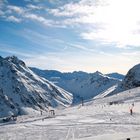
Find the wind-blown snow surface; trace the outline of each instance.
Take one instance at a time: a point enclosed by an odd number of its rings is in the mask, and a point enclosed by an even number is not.
[[[56,110],[56,117],[52,118],[47,118],[43,120],[40,118],[44,118],[48,115],[46,113],[42,116],[25,116],[19,117],[16,123],[6,124],[0,124],[0,138],[6,140],[4,139],[19,140],[32,140],[30,139],[39,140],[96,140],[126,140],[126,138],[131,138],[131,140],[140,140],[140,88],[136,88],[113,96],[104,98],[102,99],[98,99],[88,102],[83,106],[78,105],[78,106],[71,107],[63,110]],[[133,102],[134,104],[133,111],[133,115],[130,115],[129,110]],[[118,104],[109,105],[110,102],[115,102],[117,100]]]
[[[8,57],[4,58],[0,57],[0,117],[4,116],[15,115],[20,115],[28,113],[31,113],[31,109],[32,111],[41,110],[47,110],[49,106],[56,107],[60,105],[65,106],[70,105],[72,102],[72,94],[56,86],[47,80],[42,78],[38,76],[34,73],[26,66],[24,62],[18,59],[18,58],[14,56],[12,57]]]
[[[31,68],[35,73],[45,78],[49,78],[48,79],[64,89],[72,93],[74,97],[74,103],[76,103],[82,100],[83,99],[85,100],[90,99],[99,94],[105,91],[109,88],[121,82],[119,81],[121,80],[117,80],[119,79],[109,77],[97,71],[97,72],[89,74],[90,73],[80,72],[82,71],[70,73],[62,73],[58,71],[50,70],[40,70],[36,68]]]

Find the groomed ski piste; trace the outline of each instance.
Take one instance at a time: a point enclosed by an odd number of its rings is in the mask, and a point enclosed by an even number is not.
[[[100,98],[100,96],[92,101],[84,103],[84,106],[80,105],[72,106],[68,108],[64,109],[59,108],[55,110],[56,115],[52,117],[47,114],[43,112],[43,115],[38,114],[34,115],[27,115],[18,117],[16,121],[4,123],[0,123],[0,139],[3,140],[126,140],[130,137],[130,140],[140,140],[140,88],[135,88],[112,96],[110,97]],[[130,108],[133,108],[133,115],[130,114]]]

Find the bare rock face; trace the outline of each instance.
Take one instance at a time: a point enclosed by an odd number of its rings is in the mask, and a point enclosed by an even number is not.
[[[122,82],[121,87],[126,90],[129,89],[133,88],[138,87],[140,86],[140,64],[136,65],[132,68],[130,69]]]
[[[119,84],[118,85],[115,89],[108,94],[109,96],[123,91],[138,87],[140,87],[140,64],[138,64],[136,65],[130,69],[126,75],[121,83]]]

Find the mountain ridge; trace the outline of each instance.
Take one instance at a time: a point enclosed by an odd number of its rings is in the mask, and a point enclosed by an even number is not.
[[[140,87],[140,64],[138,64],[134,66],[129,70],[128,71],[126,75],[122,81],[122,82],[119,83],[114,89],[115,90],[108,91],[110,90],[106,91],[106,92],[106,96],[110,96],[115,94],[121,92],[135,88]],[[101,94],[105,94],[105,93],[101,93]]]
[[[74,104],[75,102],[79,102],[83,99],[86,100],[92,98],[101,92],[102,92],[105,90],[106,90],[112,86],[117,84],[121,81],[115,78],[109,77],[108,76],[101,73],[102,72],[97,71],[94,73],[88,73],[80,71],[75,71],[71,73],[62,73],[58,71],[48,70],[42,70],[35,68],[31,68],[35,73],[43,77],[48,79],[57,85],[70,92],[73,93],[74,99]]]
[[[4,58],[0,57],[0,104],[1,102],[0,111],[0,116],[6,116],[11,114],[22,115],[27,113],[31,113],[29,112],[25,109],[29,108],[35,111],[39,111],[42,110],[47,111],[49,106],[50,107],[65,106],[69,106],[72,102],[73,96],[72,98],[72,94],[62,89],[45,79],[40,77],[37,75],[27,67],[25,63],[14,56],[10,57],[8,57]]]

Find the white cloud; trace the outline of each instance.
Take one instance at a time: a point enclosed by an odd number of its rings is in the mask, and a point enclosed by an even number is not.
[[[36,2],[36,3],[44,1],[45,0],[23,0],[26,2]]]
[[[36,3],[41,2],[45,0],[43,0],[31,0],[34,2],[38,2]]]
[[[139,7],[140,1],[138,0],[118,0],[112,1],[110,0],[108,6],[102,7],[97,8],[94,15],[90,17],[91,21],[94,23],[99,22],[97,23],[102,23],[104,24],[103,28],[95,32],[93,28],[93,31],[89,31],[81,34],[81,35],[84,39],[95,40],[101,41],[109,43],[116,43],[118,47],[124,47],[128,45],[131,45],[140,46],[140,34],[134,31],[136,31],[140,29],[140,25],[138,25],[138,23],[140,20],[140,14],[139,16],[140,11]]]
[[[119,47],[134,46],[132,45],[140,47],[140,33],[139,35],[140,27],[140,7],[139,9],[140,1],[138,0],[80,0],[77,2],[71,2],[64,5],[55,9],[44,10],[40,6],[33,4],[28,4],[25,8],[21,7],[12,5],[7,6],[9,11],[10,9],[12,13],[8,13],[7,16],[12,20],[16,22],[20,22],[20,19],[15,19],[18,17],[14,14],[20,14],[22,21],[26,20],[38,22],[46,26],[62,27],[66,27],[69,28],[70,26],[75,28],[76,29],[79,25],[83,27],[80,31],[80,35],[83,39],[97,41],[104,43],[114,43]],[[50,14],[52,14],[52,17],[46,13],[45,14],[46,10]],[[33,1],[40,2],[42,1],[41,0],[35,0]],[[0,15],[2,15],[4,11],[0,11]],[[40,12],[36,13],[35,12],[36,10],[40,10]],[[55,2],[58,0],[53,0],[51,1]],[[43,15],[42,15],[38,13],[43,13]]]
[[[47,19],[47,18],[42,16],[38,14],[36,14],[35,15],[34,10],[40,10],[43,8],[40,6],[38,6],[30,4],[25,7],[21,7],[13,5],[9,5],[8,4],[7,9],[4,14],[5,14],[5,18],[7,21],[20,22],[22,17],[22,21],[24,21],[28,19],[29,21],[32,20],[36,22],[38,22],[46,26],[51,26],[55,25],[55,21],[51,20],[52,19]],[[20,14],[20,19],[15,16],[17,15],[19,16]]]
[[[7,20],[8,21],[20,23],[21,21],[21,19],[14,16],[10,16],[6,18]]]
[[[28,66],[32,66],[37,67],[44,69],[58,69],[60,70],[62,65],[63,67],[64,65],[64,60],[62,59],[61,58],[57,52],[57,54],[55,53],[49,53],[47,54],[35,55],[34,57],[30,58],[26,58],[25,60]]]
[[[33,66],[38,67],[44,69],[54,69],[62,71],[71,71],[80,70],[90,72],[94,72],[98,70],[104,73],[115,72],[117,72],[116,71],[121,73],[126,74],[129,69],[136,64],[139,63],[139,53],[135,54],[135,53],[131,55],[131,52],[128,56],[127,52],[126,54],[116,54],[116,56],[104,53],[105,54],[94,53],[94,55],[90,55],[87,53],[76,54],[78,53],[73,53],[71,58],[71,53],[67,52],[67,53],[56,52],[58,53],[49,53],[45,54],[37,55],[31,58],[28,58],[25,60],[29,66]]]
[[[67,45],[70,46],[70,47],[79,49],[79,51],[82,50],[88,52],[96,52],[95,49],[91,48],[88,47],[83,45],[75,44],[70,43],[70,44]]]
[[[8,9],[13,11],[17,13],[18,14],[22,14],[26,11],[21,7],[12,5],[8,5],[7,7]]]
[[[41,6],[37,6],[32,4],[28,4],[28,5],[25,6],[27,7],[23,7],[12,5],[7,5],[6,9],[2,9],[5,11],[3,12],[0,11],[0,14],[4,14],[5,18],[7,21],[20,22],[22,18],[22,21],[24,21],[28,19],[29,21],[32,20],[36,22],[38,22],[47,26],[51,26],[55,25],[55,21],[51,20],[52,19],[47,19],[47,18],[39,14],[35,14],[35,10],[41,10],[39,11],[43,10]],[[20,19],[16,17],[19,16],[20,16]]]
[[[31,4],[28,4],[27,7],[32,10],[39,10],[43,8],[40,6],[35,5]]]
[[[81,32],[81,37],[85,39],[107,43],[115,43],[119,47],[125,47],[128,45],[140,46],[140,35],[138,31],[140,30],[140,23],[139,25],[140,19],[140,7],[139,9],[140,1],[138,0],[94,0],[96,1],[90,0],[79,0],[81,1],[75,3],[73,2],[70,3],[56,9],[49,10],[51,11],[49,12],[55,16],[64,17],[66,18],[60,23],[70,26],[75,26],[83,24],[83,28],[88,26],[89,28],[90,29],[85,32]]]
[[[30,13],[25,13],[27,14],[23,15],[24,17],[29,19],[32,20],[39,22],[47,26],[52,26],[53,22],[54,23],[52,20],[47,19],[44,17],[34,14]]]
[[[88,0],[86,4],[84,4],[80,1],[79,3],[73,3],[73,2],[63,5],[65,6],[60,7],[57,9],[50,9],[50,10],[49,12],[53,14],[55,16],[64,16],[68,17],[66,16],[70,17],[68,16],[72,17],[73,15],[73,17],[77,16],[86,15],[92,14],[94,13],[94,9],[92,9],[96,6],[94,5],[90,5],[89,7],[88,2]]]

